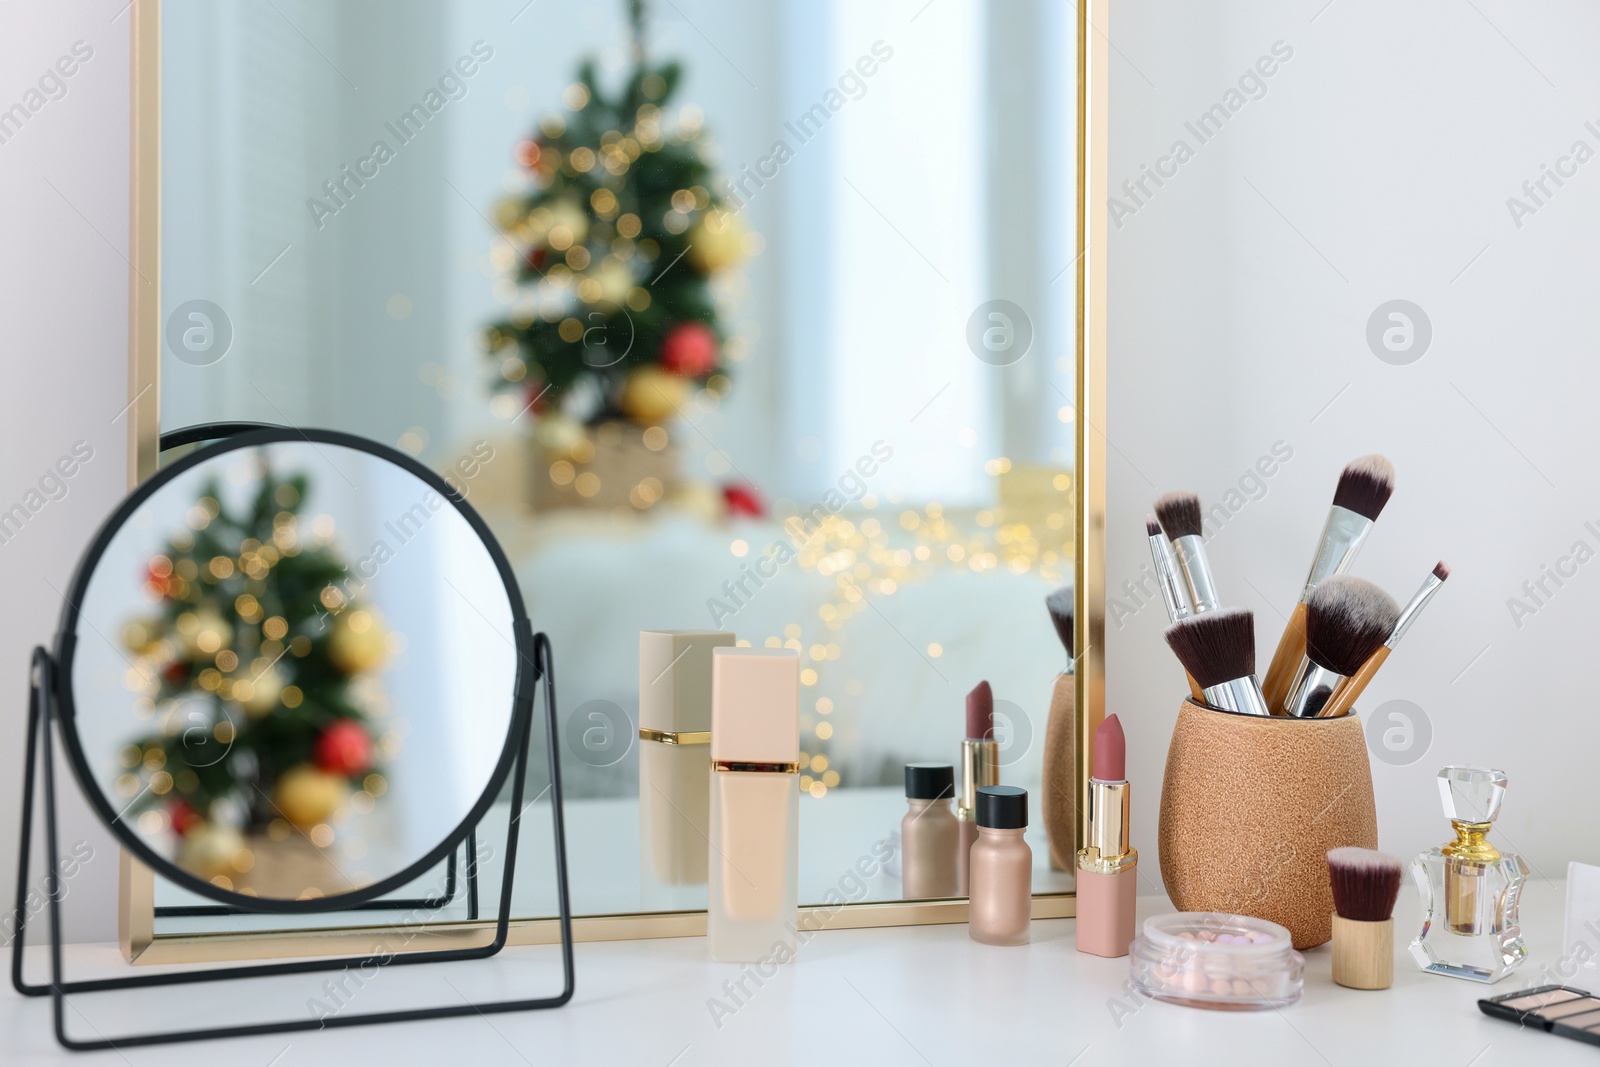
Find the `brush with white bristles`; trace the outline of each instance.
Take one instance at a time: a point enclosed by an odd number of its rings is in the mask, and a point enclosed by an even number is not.
[[[1354,989],[1376,990],[1389,988],[1393,980],[1394,949],[1392,912],[1402,883],[1402,864],[1398,858],[1369,848],[1339,847],[1326,853],[1335,911],[1332,924],[1333,978],[1336,983]]]
[[[1442,559],[1435,566],[1415,595],[1400,613],[1388,638],[1363,663],[1357,673],[1338,685],[1333,694],[1318,715],[1322,717],[1336,717],[1349,713],[1367,686],[1421,611],[1450,576],[1450,569]]]
[[[1380,454],[1370,454],[1351,461],[1341,472],[1325,525],[1298,601],[1286,625],[1264,679],[1263,688],[1270,707],[1276,709],[1284,705],[1296,666],[1304,656],[1306,602],[1314,588],[1325,579],[1345,573],[1395,489],[1395,472],[1392,463]]]
[[[1266,716],[1270,715],[1255,674],[1255,647],[1253,614],[1245,609],[1223,609],[1192,616],[1173,624],[1164,632],[1167,642],[1191,677],[1200,687],[1206,703],[1215,708],[1251,715]]]
[[[1331,699],[1335,689],[1358,672],[1392,634],[1401,611],[1397,603],[1372,582],[1345,575],[1326,579],[1313,590],[1306,604],[1306,652],[1294,675],[1282,710],[1291,717],[1317,717]]]
[[[1203,540],[1203,514],[1199,497],[1192,492],[1178,491],[1165,494],[1155,501],[1154,509],[1161,528],[1170,541],[1172,551],[1187,592],[1190,607],[1196,615],[1218,609],[1220,605]]]

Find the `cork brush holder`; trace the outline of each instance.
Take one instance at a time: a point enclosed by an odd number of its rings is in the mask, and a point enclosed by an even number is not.
[[[1185,699],[1174,729],[1165,771],[1159,816],[1159,857],[1164,886],[1179,911],[1243,914],[1275,922],[1290,930],[1295,949],[1307,949],[1330,941],[1333,909],[1326,854],[1334,846],[1377,847],[1375,803],[1363,728],[1356,714],[1326,719],[1271,718],[1216,711]]]

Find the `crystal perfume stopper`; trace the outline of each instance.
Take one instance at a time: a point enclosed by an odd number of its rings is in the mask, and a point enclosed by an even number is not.
[[[1475,766],[1448,766],[1439,772],[1438,781],[1442,804],[1446,816],[1453,821],[1467,823],[1491,823],[1498,817],[1508,778],[1503,771]]]

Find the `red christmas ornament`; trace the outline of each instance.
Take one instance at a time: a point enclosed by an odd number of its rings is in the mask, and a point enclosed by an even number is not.
[[[531,407],[533,415],[541,415],[551,410],[554,400],[554,390],[548,389],[544,383],[537,380],[529,379],[524,388],[524,407]]]
[[[352,777],[364,774],[372,765],[373,743],[364,728],[354,720],[343,719],[335,722],[326,729],[317,740],[314,747],[314,759],[317,767],[327,773]]]
[[[186,801],[179,799],[170,806],[169,812],[172,828],[177,835],[183,836],[196,826],[204,822],[203,818]]]
[[[548,250],[544,245],[539,245],[528,250],[524,256],[524,262],[530,268],[542,274],[548,259]]]
[[[515,150],[515,157],[517,162],[524,167],[530,169],[538,169],[542,152],[541,147],[538,142],[531,140],[526,140],[518,143]]]
[[[706,324],[696,321],[687,321],[672,327],[663,340],[659,354],[659,362],[663,369],[673,374],[696,379],[705,377],[716,369],[718,358],[718,342],[715,334]]]
[[[163,679],[174,685],[180,684],[188,677],[190,669],[187,663],[180,661],[172,661],[162,671]]]
[[[755,518],[765,517],[766,507],[756,489],[749,485],[729,484],[723,487],[723,497],[730,516],[745,516]]]

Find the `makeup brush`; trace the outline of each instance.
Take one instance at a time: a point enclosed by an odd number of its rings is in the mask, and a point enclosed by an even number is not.
[[[1192,615],[1185,588],[1178,577],[1176,564],[1171,545],[1163,533],[1160,525],[1154,516],[1146,516],[1146,530],[1158,583],[1170,624]],[[1185,672],[1193,699],[1198,703],[1204,699],[1201,689],[1193,677]]]
[[[1163,534],[1162,528],[1153,515],[1147,515],[1145,522],[1155,573],[1170,623],[1179,621],[1192,613],[1185,590],[1177,574],[1177,566],[1170,543]]]
[[[1203,541],[1203,518],[1200,501],[1196,493],[1177,491],[1163,495],[1155,501],[1154,509],[1161,528],[1170,540],[1171,548],[1187,591],[1189,604],[1195,614],[1212,611],[1220,607]]]
[[[961,745],[961,776],[957,798],[956,813],[960,831],[957,852],[958,895],[968,895],[968,859],[971,846],[977,838],[976,807],[979,787],[999,784],[998,745],[993,736],[993,697],[991,685],[985,680],[978,683],[966,698],[966,736]]]
[[[1214,708],[1253,715],[1268,716],[1269,712],[1255,674],[1255,647],[1253,614],[1245,609],[1223,609],[1189,617],[1167,628],[1164,636],[1185,669],[1201,687],[1205,702]]]
[[[1292,679],[1283,710],[1292,717],[1317,717],[1339,684],[1360,671],[1363,665],[1392,634],[1401,610],[1388,594],[1369,581],[1346,575],[1325,579],[1313,590],[1306,603],[1306,651]]]
[[[1074,856],[1073,845],[1076,820],[1075,761],[1074,586],[1069,584],[1048,595],[1045,604],[1066,652],[1066,667],[1055,681],[1047,722],[1042,772],[1043,811],[1042,816],[1047,838],[1050,863],[1053,870],[1071,870]]]
[[[1351,461],[1341,473],[1316,553],[1302,588],[1302,593],[1285,627],[1265,677],[1263,688],[1270,707],[1282,707],[1288,694],[1295,668],[1304,656],[1306,601],[1312,590],[1324,579],[1345,573],[1394,490],[1395,472],[1391,462],[1380,454],[1370,454]]]
[[[1366,660],[1356,674],[1338,685],[1329,701],[1319,713],[1319,717],[1336,717],[1347,714],[1421,611],[1450,575],[1450,568],[1441,560],[1436,565],[1417,592],[1401,612],[1389,637]]]
[[[1394,955],[1392,911],[1402,883],[1402,864],[1396,857],[1367,848],[1342,847],[1329,850],[1327,859],[1335,911],[1332,922],[1333,980],[1348,988],[1370,990],[1388,989],[1392,984]]]

